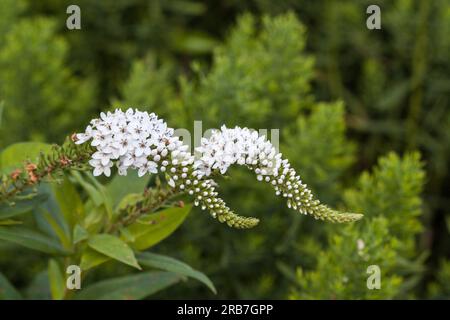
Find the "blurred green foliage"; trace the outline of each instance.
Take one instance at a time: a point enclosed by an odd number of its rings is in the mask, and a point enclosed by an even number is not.
[[[86,118],[81,111],[91,107],[94,92],[93,84],[86,80],[78,79],[65,64],[65,57],[68,50],[67,42],[62,38],[55,35],[55,21],[44,18],[27,19],[12,25],[4,40],[4,44],[0,50],[0,67],[2,71],[0,75],[0,94],[5,102],[5,122],[2,127],[2,139],[6,144],[12,141],[34,139],[60,142],[68,130],[74,130],[84,123]],[[48,129],[44,131],[35,124],[45,125]]]
[[[429,288],[429,292],[430,298],[439,299],[448,299],[450,292],[449,284],[450,284],[450,260],[445,260],[441,262],[439,268],[440,268],[436,278],[435,282],[430,283]]]
[[[300,268],[297,272],[298,288],[291,298],[338,299],[408,298],[413,293],[409,290],[421,278],[417,276],[423,271],[418,253],[415,249],[414,236],[421,231],[421,224],[419,220],[422,205],[420,197],[424,181],[424,175],[418,154],[410,154],[401,159],[393,153],[381,158],[372,175],[366,172],[362,174],[355,188],[345,192],[346,205],[365,214],[363,223],[350,225],[340,230],[338,235],[332,235],[327,249],[318,253],[316,269],[305,272]],[[366,269],[371,265],[378,265],[381,271],[381,290],[368,290],[366,283],[367,276]]]
[[[181,259],[210,276],[217,289],[219,298],[449,298],[448,282],[449,232],[446,226],[449,214],[450,112],[449,107],[450,75],[450,4],[445,0],[424,1],[418,0],[378,1],[382,15],[382,31],[367,30],[365,9],[372,3],[366,0],[350,1],[273,1],[267,0],[206,2],[179,0],[77,1],[82,13],[82,31],[68,31],[65,27],[66,7],[74,1],[4,1],[0,5],[0,99],[4,105],[0,131],[0,147],[26,140],[61,142],[64,136],[82,128],[94,114],[111,106],[132,106],[153,111],[165,118],[171,126],[192,129],[194,120],[202,120],[204,130],[225,124],[280,130],[280,148],[320,199],[330,204],[365,214],[363,221],[347,227],[320,224],[291,212],[270,195],[268,186],[253,184],[254,177],[241,169],[233,169],[220,192],[239,214],[261,217],[263,222],[255,229],[243,232],[224,228],[198,212],[191,214],[173,236],[156,246],[156,250]],[[10,265],[17,248],[0,243],[0,271],[21,288],[27,286],[38,272],[48,267],[39,255],[25,252]],[[201,284],[191,283],[156,295],[163,298],[205,298],[205,290]],[[382,272],[382,290],[366,289],[367,265],[378,264]],[[364,249],[357,249],[362,240]]]

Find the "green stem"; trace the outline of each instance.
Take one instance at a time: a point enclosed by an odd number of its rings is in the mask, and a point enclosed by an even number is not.
[[[156,211],[169,201],[175,197],[179,196],[184,193],[178,191],[178,192],[173,189],[165,190],[158,188],[154,194],[150,194],[149,189],[144,192],[143,200],[137,202],[128,206],[122,210],[122,218],[108,227],[104,230],[108,233],[113,233],[121,228],[132,224],[138,220],[142,215]]]
[[[64,144],[60,146],[56,145],[51,153],[46,155],[41,154],[38,161],[35,163],[28,161],[21,167],[2,177],[0,188],[0,202],[9,202],[29,188],[36,186],[46,178],[63,173],[69,170],[78,169],[83,170],[87,169],[86,164],[90,158],[93,151],[91,145],[76,145],[73,141],[68,138]]]

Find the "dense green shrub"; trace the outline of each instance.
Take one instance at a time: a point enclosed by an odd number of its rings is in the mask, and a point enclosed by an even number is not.
[[[317,266],[310,271],[297,270],[297,279],[299,287],[291,297],[302,299],[341,299],[406,298],[411,297],[410,289],[419,278],[420,272],[424,272],[415,247],[414,236],[422,230],[418,218],[422,210],[422,202],[420,196],[424,182],[424,173],[417,154],[410,154],[401,159],[393,153],[381,159],[372,174],[363,173],[355,189],[348,190],[345,195],[347,205],[366,213],[364,221],[360,224],[352,224],[335,235],[330,235],[329,246],[317,255]],[[381,271],[381,290],[368,290],[366,283],[368,277],[366,270],[371,265],[378,265]]]
[[[5,105],[2,139],[4,144],[29,139],[59,142],[66,133],[79,127],[87,119],[86,115],[92,107],[94,90],[93,83],[85,80],[78,79],[65,64],[65,59],[68,49],[67,43],[63,38],[56,36],[54,31],[56,22],[45,18],[38,18],[18,22],[6,33],[3,44],[0,50],[0,94]],[[48,130],[42,131],[42,127],[48,127]]]

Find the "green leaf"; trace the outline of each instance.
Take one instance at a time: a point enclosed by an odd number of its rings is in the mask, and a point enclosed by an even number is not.
[[[63,275],[60,268],[58,264],[54,259],[50,259],[49,261],[48,270],[49,282],[51,295],[53,300],[59,300],[63,299],[65,291],[65,284]]]
[[[107,222],[111,221],[107,218],[107,215],[104,208],[92,206],[92,202],[89,201],[85,204],[86,208],[87,214],[83,222],[84,228],[91,234],[95,234],[101,232]]]
[[[76,224],[74,228],[73,239],[73,243],[76,244],[82,241],[87,239],[89,236],[89,234],[87,230],[78,224]]]
[[[18,244],[28,248],[40,251],[51,254],[58,254],[65,255],[71,253],[63,249],[60,244],[54,240],[34,231],[27,229],[23,227],[13,226],[8,227],[0,227],[0,239]]]
[[[127,230],[129,229],[124,228],[120,228],[119,231],[121,238],[122,239],[126,242],[128,243],[130,242],[134,242],[135,240],[134,236]]]
[[[83,271],[85,271],[92,268],[104,263],[105,262],[111,259],[111,258],[92,249],[88,247],[83,253],[81,257],[81,262],[80,266]]]
[[[26,297],[27,299],[38,300],[47,300],[51,299],[51,295],[50,291],[49,282],[48,269],[37,274],[30,285],[26,290]]]
[[[124,196],[119,203],[115,206],[115,210],[118,211],[125,210],[128,206],[133,205],[144,199],[144,196],[142,192],[140,193],[131,193]]]
[[[35,142],[24,142],[11,145],[5,149],[3,151],[0,155],[0,172],[7,172],[18,167],[22,166],[23,162],[27,160],[34,162],[36,162],[41,152],[45,153],[51,151],[51,145],[45,143]]]
[[[70,250],[72,249],[72,243],[70,238],[70,234],[67,234],[65,231],[58,223],[55,219],[50,212],[43,208],[39,208],[36,210],[37,214],[41,215],[49,225],[57,236],[59,240],[62,244],[65,249]]]
[[[17,225],[19,225],[23,223],[22,221],[10,219],[5,219],[7,220],[0,220],[0,226]]]
[[[215,288],[211,280],[204,274],[194,269],[185,263],[170,257],[149,252],[145,252],[138,255],[138,260],[141,265],[147,267],[155,268],[179,274],[185,276],[193,278],[201,282],[207,286],[213,293],[217,293]]]
[[[0,300],[21,300],[22,296],[1,272],[0,273]]]
[[[107,195],[106,188],[93,177],[91,173],[86,173],[82,176],[79,172],[72,172],[72,176],[75,180],[77,182],[83,187],[89,196],[95,206],[103,208],[106,212],[109,219],[112,219],[113,213],[112,203],[112,199]],[[86,178],[92,182],[92,184],[88,182],[85,178]]]
[[[110,279],[96,283],[82,290],[76,297],[77,299],[88,300],[92,299],[103,300],[136,300],[144,298],[176,283],[181,279],[181,277],[171,272],[146,272],[134,275]]]
[[[191,209],[192,205],[187,205],[183,207],[173,207],[154,213],[145,215],[133,224],[127,227],[128,230],[136,239],[131,246],[138,250],[144,250],[160,242],[174,232],[187,216]]]
[[[116,207],[120,202],[123,198],[129,194],[136,193],[142,194],[149,181],[148,176],[140,177],[138,176],[136,171],[132,171],[134,172],[130,172],[125,176],[116,175],[112,180],[106,187],[106,192],[110,199],[113,199],[113,206]]]
[[[66,248],[69,248],[71,244],[71,240],[72,232],[68,223],[61,209],[53,189],[53,185],[49,183],[41,183],[38,188],[39,193],[47,195],[48,197],[47,201],[40,204],[33,211],[33,215],[39,230],[51,237],[62,241]]]
[[[104,199],[100,191],[96,189],[93,185],[89,183],[83,178],[79,172],[73,172],[72,175],[76,181],[80,184],[87,193],[95,205],[96,206],[100,206],[104,203]]]
[[[57,203],[61,214],[64,218],[71,229],[73,228],[77,221],[81,221],[85,215],[83,203],[80,196],[75,187],[68,178],[64,178],[61,184],[55,185],[52,186],[52,190]]]
[[[112,235],[106,234],[98,234],[89,239],[88,242],[89,247],[107,256],[138,269],[141,269],[135,257],[132,249],[124,242],[120,239]]]
[[[108,215],[109,219],[112,219],[113,213],[113,204],[112,206],[113,199],[110,199],[112,198],[108,196],[105,186],[100,183],[90,172],[84,172],[85,176],[90,180],[95,187],[100,193],[101,194],[104,207]]]
[[[39,192],[47,196],[48,200],[34,209],[34,215],[38,228],[50,236],[59,239],[66,249],[71,249],[72,245],[72,241],[73,229],[76,222],[83,219],[85,213],[83,203],[75,187],[69,179],[65,178],[58,184],[52,184],[44,183],[39,186]]]
[[[29,199],[21,200],[17,200],[14,205],[10,205],[6,203],[0,203],[0,219],[4,219],[18,216],[31,211],[35,207],[47,199],[47,195],[43,194],[38,195],[33,197]]]

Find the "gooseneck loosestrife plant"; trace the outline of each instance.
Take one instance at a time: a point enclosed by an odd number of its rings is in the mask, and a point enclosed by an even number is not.
[[[346,222],[359,219],[362,215],[349,213],[341,214],[314,200],[310,191],[290,165],[266,138],[247,128],[238,128],[230,129],[223,126],[220,131],[214,131],[209,139],[202,138],[201,146],[196,149],[202,156],[197,159],[188,151],[188,147],[174,135],[174,130],[154,114],[130,109],[124,112],[118,108],[114,113],[101,113],[100,118],[92,120],[85,132],[76,135],[76,144],[82,144],[90,141],[95,150],[89,163],[94,169],[94,177],[102,174],[109,176],[113,165],[117,166],[119,175],[126,175],[128,169],[138,170],[139,176],[161,172],[166,173],[168,185],[177,192],[186,192],[193,197],[195,205],[207,210],[220,221],[237,228],[249,228],[254,226],[260,221],[256,218],[239,216],[232,211],[218,195],[215,181],[210,177],[215,173],[225,174],[228,168],[234,164],[244,165],[256,173],[258,181],[266,181],[272,185],[276,194],[287,198],[287,206],[304,214],[309,214],[318,219],[327,220],[334,222]]]
[[[128,170],[137,170],[139,177],[149,174],[163,173],[170,191],[161,190],[161,194],[142,200],[138,207],[132,208],[121,224],[133,221],[141,214],[154,210],[173,196],[185,193],[191,196],[195,205],[209,211],[212,216],[220,221],[237,228],[250,228],[258,224],[259,219],[252,217],[242,217],[233,212],[218,195],[213,177],[226,174],[228,168],[234,164],[243,165],[255,172],[258,181],[264,181],[272,185],[276,195],[286,198],[288,207],[317,219],[340,223],[358,220],[363,215],[354,213],[340,213],[315,200],[311,192],[303,182],[298,174],[267,139],[251,129],[236,127],[231,129],[224,126],[219,130],[214,131],[209,139],[202,138],[200,147],[195,150],[202,155],[197,158],[188,151],[188,147],[174,134],[174,130],[154,114],[131,109],[124,112],[117,108],[114,112],[101,113],[100,118],[91,120],[84,133],[73,134],[63,146],[57,146],[51,156],[42,156],[37,164],[27,163],[24,168],[15,170],[4,183],[0,196],[5,200],[21,192],[24,188],[38,183],[42,178],[69,169],[93,169],[93,176],[111,176],[111,167],[116,166],[118,175],[127,175]],[[111,225],[107,231],[114,231],[118,225]]]

